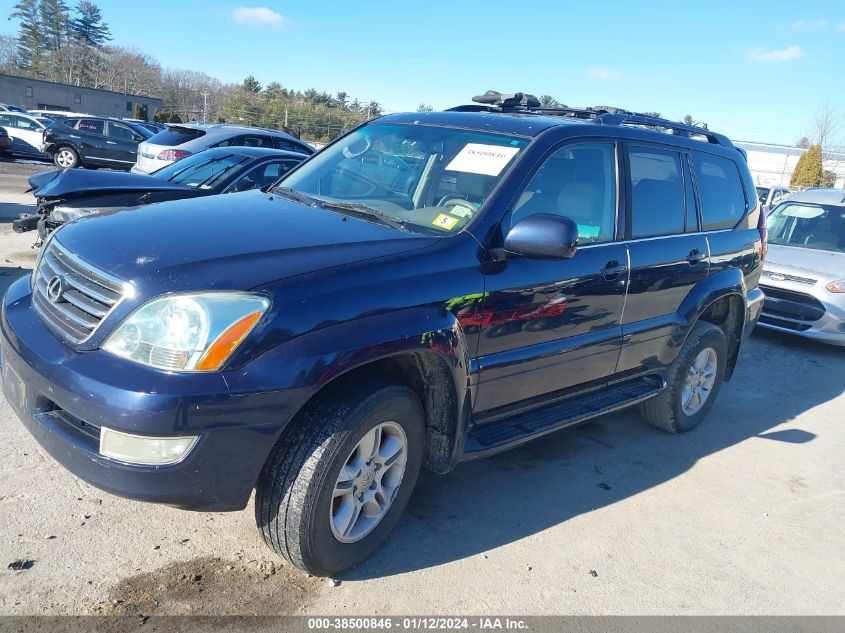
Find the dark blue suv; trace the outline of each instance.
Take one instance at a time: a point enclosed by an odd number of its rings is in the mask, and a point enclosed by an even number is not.
[[[685,432],[699,425],[734,368],[741,343],[757,321],[763,297],[757,286],[764,250],[757,197],[744,157],[725,137],[700,128],[608,108],[541,110],[533,97],[516,93],[444,112],[389,115],[352,130],[263,191],[164,203],[82,219],[59,228],[43,246],[32,275],[11,285],[2,306],[2,372],[5,395],[33,435],[60,463],[83,479],[118,495],[195,510],[242,510],[256,488],[255,518],[268,546],[301,568],[320,575],[336,573],[366,558],[390,532],[405,507],[423,464],[438,473],[620,408],[638,405],[646,421],[670,432]]]

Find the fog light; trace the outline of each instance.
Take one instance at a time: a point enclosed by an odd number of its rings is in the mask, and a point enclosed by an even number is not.
[[[100,437],[99,453],[104,456],[127,463],[147,465],[165,465],[177,463],[186,457],[198,440],[198,436],[156,437],[134,435],[102,427]]]

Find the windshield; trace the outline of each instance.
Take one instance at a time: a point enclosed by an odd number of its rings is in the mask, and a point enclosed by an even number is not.
[[[758,196],[758,198],[761,203],[765,203],[770,190],[769,188],[761,187],[756,187],[756,191]]]
[[[357,130],[323,150],[277,185],[308,196],[331,207],[336,204],[390,221],[398,222],[413,230],[443,235],[453,234],[469,223],[502,176],[528,142],[524,139],[438,127],[397,124],[371,124]]]
[[[836,252],[845,252],[845,207],[839,206],[818,205],[805,203],[784,203],[769,216],[767,222],[769,244],[806,248]]]
[[[242,164],[248,161],[248,157],[234,154],[219,155],[210,157],[201,153],[173,163],[158,170],[152,174],[154,177],[192,188],[211,189],[226,180],[241,168]]]

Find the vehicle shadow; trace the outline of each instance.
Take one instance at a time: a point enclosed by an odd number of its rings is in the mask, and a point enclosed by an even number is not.
[[[634,410],[600,418],[588,424],[556,433],[516,450],[486,460],[464,464],[443,478],[424,471],[402,520],[389,540],[366,562],[341,576],[349,580],[383,577],[431,567],[479,554],[540,532],[579,515],[607,506],[673,479],[693,467],[698,460],[751,438],[792,443],[814,442],[816,435],[798,428],[775,429],[804,412],[845,392],[845,350],[795,338],[761,332],[746,343],[733,379],[723,386],[718,401],[708,418],[695,432],[674,436],[645,425]]]
[[[19,278],[23,276],[31,273],[31,269],[19,267],[8,267],[0,266],[0,297],[3,296],[10,285]]]

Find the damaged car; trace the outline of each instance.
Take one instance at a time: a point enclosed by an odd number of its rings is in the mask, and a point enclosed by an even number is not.
[[[37,213],[19,218],[12,224],[16,233],[37,229],[42,240],[62,224],[87,215],[140,206],[165,201],[252,190],[270,185],[308,157],[300,153],[264,148],[234,147],[208,150],[179,162],[167,166],[150,175],[112,171],[60,170],[35,174],[27,180],[37,203]]]

